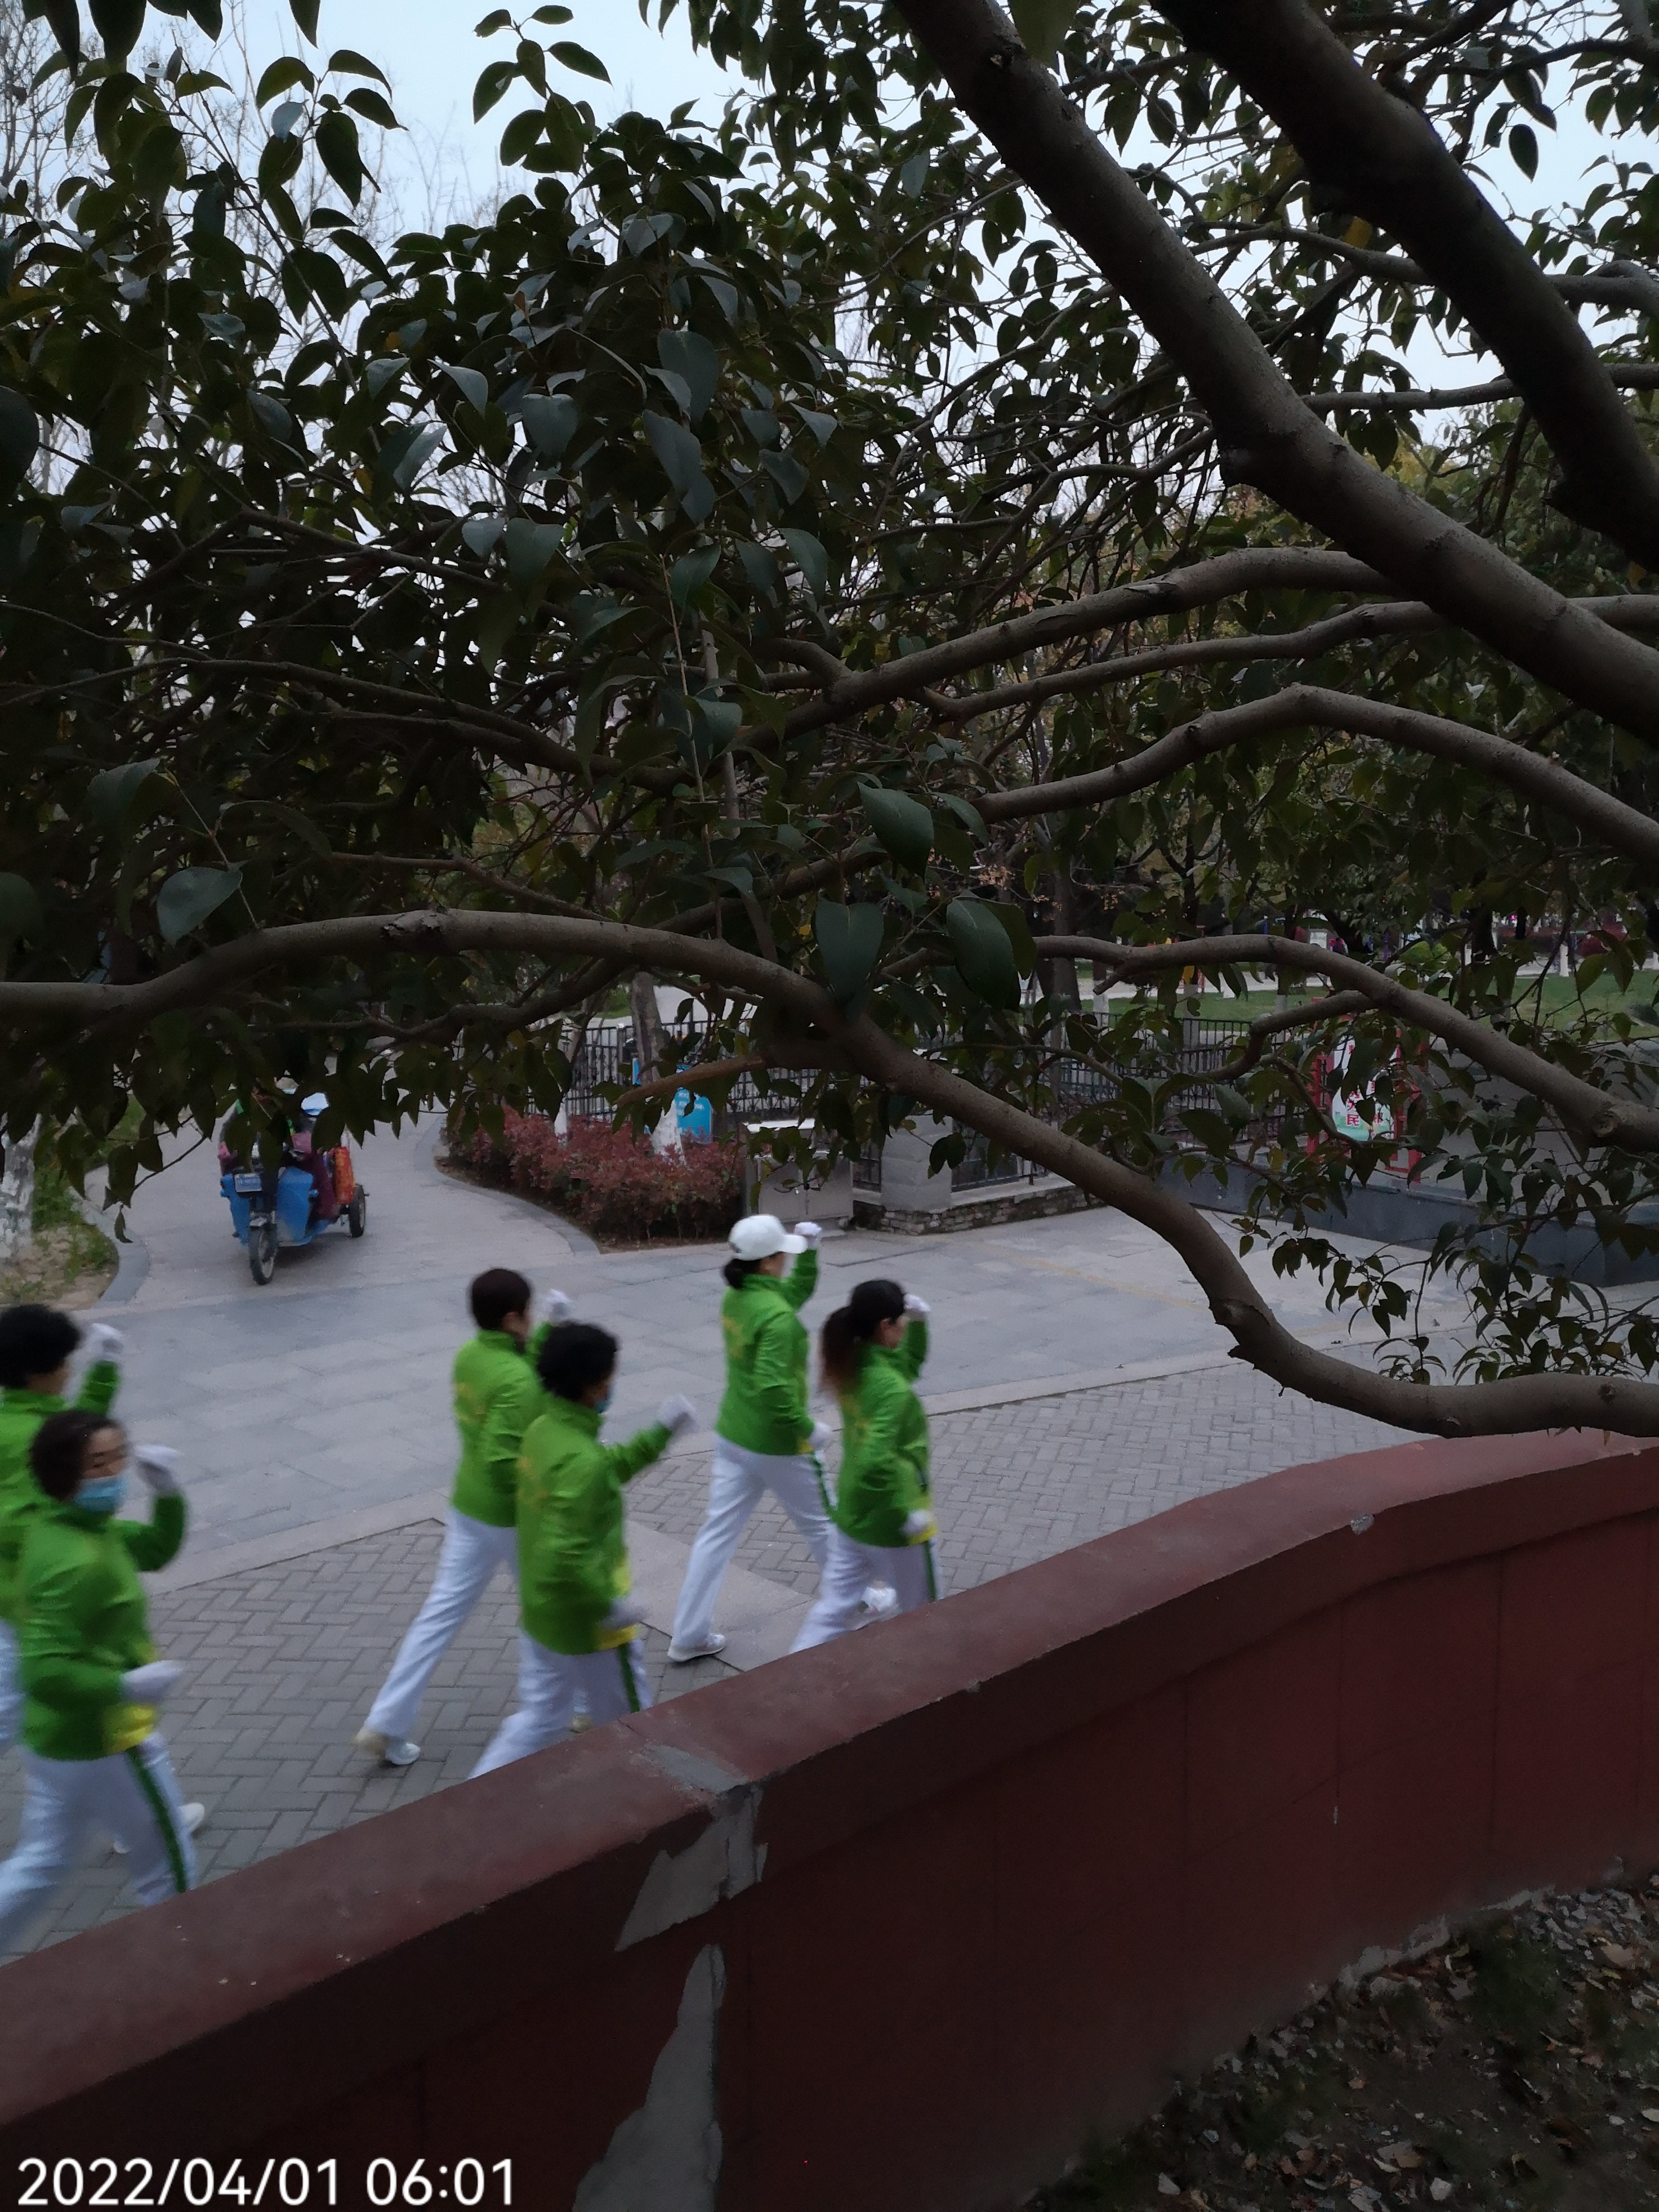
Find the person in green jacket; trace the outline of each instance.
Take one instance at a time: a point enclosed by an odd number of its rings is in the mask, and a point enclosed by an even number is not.
[[[890,1281],[872,1280],[856,1285],[848,1304],[830,1315],[820,1340],[824,1379],[840,1399],[843,1417],[843,1449],[834,1510],[835,1532],[820,1592],[792,1650],[804,1650],[846,1633],[868,1615],[866,1587],[885,1583],[896,1593],[896,1602],[884,1610],[904,1612],[936,1599],[941,1594],[933,1547],[937,1532],[929,1480],[927,1415],[913,1385],[927,1352],[927,1303]]]
[[[498,1571],[516,1571],[516,1471],[523,1435],[543,1401],[532,1358],[532,1285],[517,1271],[495,1267],[477,1276],[470,1286],[470,1304],[477,1334],[459,1350],[453,1370],[453,1401],[461,1452],[447,1516],[445,1536],[430,1589],[354,1743],[355,1748],[397,1768],[410,1765],[421,1753],[410,1734],[434,1668]],[[544,1326],[568,1313],[571,1301],[557,1290],[545,1292],[538,1310]]]
[[[0,1867],[0,1953],[9,1949],[101,1830],[124,1839],[128,1877],[142,1902],[154,1903],[193,1887],[196,1864],[191,1838],[203,1808],[184,1805],[164,1743],[156,1730],[157,1713],[183,1669],[156,1657],[138,1574],[166,1566],[181,1546],[187,1516],[174,1472],[177,1455],[164,1447],[143,1447],[133,1455],[155,1501],[148,1524],[116,1518],[125,1489],[129,1446],[124,1430],[103,1414],[74,1407],[50,1415],[33,1437],[29,1460],[44,1504],[28,1524],[21,1569],[25,1797],[16,1848]]]
[[[696,1408],[682,1395],[664,1401],[657,1422],[617,1445],[599,1443],[600,1425],[611,1395],[617,1356],[617,1340],[595,1326],[568,1321],[550,1329],[538,1351],[537,1369],[546,1397],[525,1435],[517,1472],[521,1635],[517,1709],[506,1718],[472,1771],[478,1776],[557,1742],[568,1733],[576,1698],[583,1694],[594,1727],[648,1706],[652,1699],[634,1648],[641,1613],[631,1601],[622,1486],[658,1457],[675,1434],[696,1425]]]
[[[71,1360],[83,1341],[82,1329],[70,1316],[40,1304],[19,1304],[0,1313],[0,1752],[16,1737],[22,1701],[17,1674],[17,1577],[27,1527],[44,1502],[28,1466],[30,1444],[44,1421],[65,1407]],[[118,1389],[122,1333],[107,1323],[94,1322],[87,1328],[84,1342],[92,1357],[76,1402],[94,1412],[107,1412]]]
[[[818,1455],[830,1433],[809,1410],[808,1336],[797,1314],[817,1287],[820,1227],[803,1220],[792,1234],[775,1216],[762,1213],[744,1217],[732,1229],[720,1321],[726,1357],[726,1389],[716,1419],[708,1508],[689,1557],[667,1656],[678,1664],[719,1653],[726,1640],[713,1626],[718,1591],[752,1510],[768,1489],[779,1498],[823,1571],[830,1553],[830,1523]]]

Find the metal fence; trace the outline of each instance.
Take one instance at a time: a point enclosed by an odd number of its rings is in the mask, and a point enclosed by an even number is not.
[[[568,1114],[575,1119],[610,1119],[612,1109],[602,1086],[625,1087],[643,1079],[630,1023],[590,1027],[574,1060],[572,1080],[564,1102]],[[813,1071],[778,1069],[761,1078],[744,1074],[730,1086],[725,1112],[733,1121],[791,1117],[799,1112],[800,1097],[816,1078]],[[963,1158],[951,1170],[953,1192],[1016,1184],[1040,1180],[1048,1171],[1020,1157],[1006,1154],[993,1158],[990,1141],[959,1122],[955,1128],[967,1146]],[[1053,1070],[1054,1098],[1048,1115],[1058,1123],[1091,1105],[1107,1103],[1117,1094],[1122,1073],[1066,1056]],[[1242,1020],[1187,1019],[1176,1071],[1188,1077],[1214,1074],[1236,1054],[1249,1024]],[[707,1031],[702,1025],[665,1026],[662,1038],[680,1067],[694,1067],[708,1056]],[[881,1188],[881,1148],[867,1146],[852,1164],[854,1188],[872,1193]],[[1215,1086],[1203,1082],[1182,1093],[1182,1105],[1213,1109],[1217,1103]],[[1257,1133],[1272,1133],[1265,1122]]]

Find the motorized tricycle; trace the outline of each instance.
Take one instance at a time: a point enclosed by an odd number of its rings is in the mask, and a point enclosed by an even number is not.
[[[253,1282],[262,1287],[272,1280],[278,1249],[301,1248],[337,1228],[356,1240],[366,1232],[368,1190],[356,1179],[350,1149],[344,1145],[315,1149],[311,1141],[312,1125],[329,1103],[320,1091],[303,1099],[276,1168],[245,1164],[222,1135],[219,1149],[222,1188],[229,1203],[234,1235],[246,1249]]]

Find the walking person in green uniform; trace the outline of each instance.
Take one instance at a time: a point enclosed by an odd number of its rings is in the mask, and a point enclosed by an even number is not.
[[[696,1410],[684,1396],[670,1397],[660,1407],[658,1420],[621,1444],[602,1444],[599,1433],[611,1394],[617,1355],[617,1340],[596,1326],[570,1322],[548,1330],[536,1363],[546,1397],[524,1437],[519,1468],[518,1521],[522,1635],[517,1709],[507,1717],[472,1771],[479,1776],[560,1741],[568,1731],[575,1699],[584,1696],[594,1727],[650,1705],[650,1691],[638,1663],[635,1641],[641,1615],[631,1597],[622,1488],[637,1472],[657,1459],[675,1434],[696,1425]]]
[[[410,1738],[418,1709],[439,1661],[499,1570],[516,1571],[516,1471],[524,1433],[543,1401],[532,1358],[531,1284],[516,1271],[495,1267],[477,1277],[470,1287],[470,1304],[477,1332],[458,1352],[453,1367],[452,1399],[462,1449],[446,1520],[446,1532],[431,1588],[354,1743],[354,1747],[392,1766],[405,1767],[419,1757],[420,1745]],[[562,1291],[549,1291],[538,1311],[543,1325],[563,1317],[571,1304]]]
[[[716,1419],[708,1509],[688,1559],[668,1656],[677,1664],[720,1652],[726,1638],[713,1626],[717,1594],[751,1512],[769,1488],[781,1501],[822,1571],[830,1553],[830,1522],[817,1455],[830,1434],[809,1412],[807,1330],[796,1316],[817,1285],[819,1225],[803,1220],[792,1234],[775,1215],[746,1216],[732,1229],[720,1318],[726,1357],[726,1389]]]
[[[124,1838],[128,1878],[142,1902],[151,1904],[193,1887],[196,1864],[191,1838],[204,1808],[183,1803],[156,1719],[183,1669],[156,1657],[138,1572],[160,1570],[178,1553],[187,1516],[174,1472],[178,1455],[161,1446],[130,1450],[125,1431],[104,1414],[71,1407],[43,1421],[30,1445],[31,1468],[44,1503],[27,1527],[21,1566],[20,1669],[24,1693],[25,1799],[16,1848],[0,1867],[0,1953],[10,1948],[101,1831]],[[148,1523],[118,1519],[130,1455],[154,1495]]]
[[[84,1333],[70,1316],[41,1304],[19,1304],[0,1313],[0,1752],[16,1738],[23,1698],[17,1679],[17,1579],[27,1526],[44,1502],[29,1466],[30,1443],[45,1420],[65,1408],[71,1362],[83,1341],[91,1356],[76,1403],[94,1412],[107,1412],[119,1388],[118,1357],[124,1345],[120,1330],[96,1321]]]
[[[929,1481],[927,1419],[914,1386],[927,1351],[927,1303],[890,1281],[871,1280],[856,1285],[847,1304],[828,1316],[821,1337],[823,1377],[840,1399],[843,1418],[843,1450],[834,1509],[835,1528],[820,1592],[792,1650],[798,1651],[827,1642],[859,1626],[866,1584],[887,1583],[896,1595],[896,1612],[908,1611],[939,1597],[940,1588],[933,1547],[937,1531]]]

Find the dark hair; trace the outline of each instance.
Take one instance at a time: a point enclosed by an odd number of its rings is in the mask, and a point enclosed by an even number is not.
[[[603,1328],[589,1323],[566,1322],[551,1327],[542,1344],[535,1361],[539,1381],[552,1395],[579,1401],[589,1388],[607,1379],[616,1368],[618,1348],[617,1340]]]
[[[36,1431],[30,1443],[30,1464],[37,1484],[51,1498],[61,1503],[73,1496],[82,1479],[87,1449],[94,1434],[121,1425],[112,1415],[78,1408],[70,1408],[49,1416]]]
[[[823,1326],[820,1341],[823,1371],[826,1383],[838,1394],[847,1392],[856,1379],[862,1351],[881,1323],[903,1318],[905,1293],[897,1283],[878,1278],[855,1285],[847,1304],[831,1312]]]
[[[528,1311],[533,1291],[528,1280],[515,1270],[492,1267],[475,1278],[470,1286],[470,1305],[475,1322],[482,1330],[499,1330],[506,1316]]]
[[[80,1328],[69,1316],[40,1304],[19,1304],[0,1313],[0,1388],[23,1387],[31,1378],[52,1373],[70,1357],[81,1341]]]
[[[734,1256],[726,1262],[722,1271],[723,1278],[730,1289],[739,1290],[746,1280],[758,1272],[761,1264],[760,1261],[742,1259]]]

